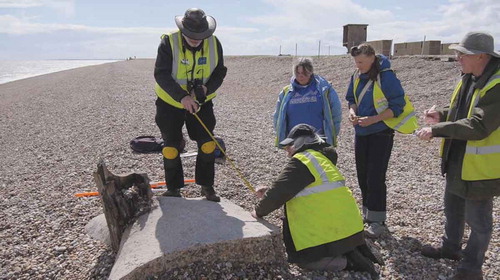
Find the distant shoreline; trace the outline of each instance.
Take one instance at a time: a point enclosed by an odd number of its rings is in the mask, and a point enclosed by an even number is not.
[[[124,61],[124,59],[120,60],[116,60],[112,59],[108,60],[102,59],[52,59],[50,60],[0,60],[0,84],[1,84],[52,73],[88,66]]]

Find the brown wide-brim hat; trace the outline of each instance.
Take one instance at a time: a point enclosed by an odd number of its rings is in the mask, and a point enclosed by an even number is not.
[[[187,10],[183,16],[176,16],[175,19],[176,24],[181,32],[186,36],[191,39],[198,40],[202,40],[207,38],[211,36],[214,32],[216,28],[216,21],[212,16],[206,15],[204,11],[200,9],[196,8],[192,8]]]
[[[478,54],[485,53],[495,57],[500,57],[500,53],[494,51],[494,39],[490,34],[482,32],[470,32],[465,35],[462,41],[458,44],[453,44],[449,46],[449,48],[460,52],[466,54]]]

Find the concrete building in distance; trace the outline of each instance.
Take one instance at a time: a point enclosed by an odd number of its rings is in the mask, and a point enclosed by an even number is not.
[[[441,44],[441,55],[455,55],[454,50],[449,49],[449,46],[452,44],[459,44],[457,43],[445,43]]]
[[[367,38],[367,28],[368,24],[348,24],[343,26],[343,44],[347,49],[347,53],[349,53],[350,49],[354,46],[356,46],[364,42],[366,42]]]
[[[409,55],[441,55],[441,41],[437,40],[430,40],[428,41],[408,42],[404,43],[400,43],[394,44],[394,56]]]
[[[390,57],[392,53],[392,40],[379,40],[375,41],[371,41],[367,42],[369,44],[374,48],[376,53],[378,54],[382,54],[385,56]]]

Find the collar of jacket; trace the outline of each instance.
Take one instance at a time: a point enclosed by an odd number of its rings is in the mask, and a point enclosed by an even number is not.
[[[494,75],[500,68],[500,58],[491,57],[490,61],[489,61],[484,70],[482,75],[478,78],[474,87],[476,89],[480,89],[484,87],[492,75]],[[472,77],[472,74],[465,74],[463,80],[463,82],[465,82]]]

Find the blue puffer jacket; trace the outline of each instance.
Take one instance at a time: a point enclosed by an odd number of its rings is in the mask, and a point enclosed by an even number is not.
[[[318,91],[321,92],[323,99],[323,110],[324,114],[323,127],[325,139],[327,143],[335,147],[337,143],[337,138],[340,132],[340,128],[342,117],[341,104],[337,94],[330,83],[322,77],[318,75],[314,75],[314,77]],[[276,135],[276,139],[275,146],[280,147],[279,143],[287,137],[286,125],[286,113],[288,104],[293,94],[289,94],[294,91],[293,82],[282,90],[279,95],[274,114],[274,128]]]
[[[381,89],[385,96],[388,102],[388,106],[392,111],[395,117],[399,116],[401,114],[406,103],[404,99],[404,91],[399,80],[390,68],[390,62],[388,58],[382,55],[378,55],[381,70],[380,75],[380,79]],[[373,116],[378,114],[374,106],[373,99],[373,84],[368,90],[358,106],[357,115],[361,117],[366,116]],[[389,128],[383,121],[381,121],[366,127],[362,127],[358,125],[355,125],[355,131],[357,136],[364,136],[379,132]],[[351,76],[349,87],[346,95],[346,99],[350,105],[355,104],[355,100],[353,90],[355,77]],[[358,97],[369,79],[368,74],[359,74],[360,81],[356,93],[356,97]]]

